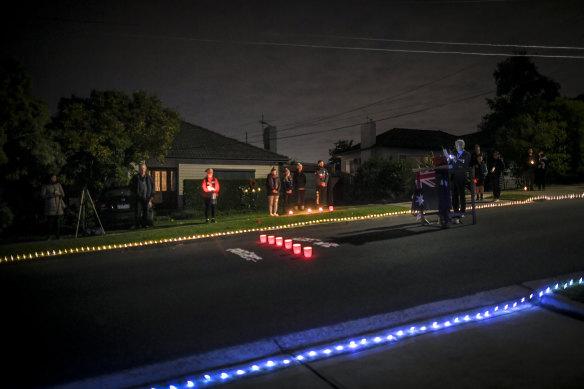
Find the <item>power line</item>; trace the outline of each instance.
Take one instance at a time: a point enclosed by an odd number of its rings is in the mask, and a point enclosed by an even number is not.
[[[534,49],[557,50],[584,50],[584,47],[566,46],[529,45],[523,44],[508,44],[488,43],[466,42],[440,41],[410,40],[375,38],[356,37],[344,36],[324,36],[328,37],[344,39],[381,42],[406,43],[440,45],[474,46],[485,47],[496,47],[519,48]]]
[[[467,96],[448,102],[424,108],[395,115],[390,116],[379,119],[374,120],[375,122],[379,122],[397,118],[413,114],[420,113],[435,109],[440,108],[453,103],[469,100],[479,97],[491,94],[495,91],[493,90],[483,92]],[[292,138],[301,136],[327,132],[353,127],[363,124],[364,123],[357,123],[344,126],[328,129],[317,131],[313,131],[301,134],[291,135],[278,138],[278,140]]]

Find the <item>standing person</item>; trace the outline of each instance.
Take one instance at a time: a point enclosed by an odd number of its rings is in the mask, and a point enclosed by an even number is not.
[[[535,178],[535,182],[537,186],[539,191],[545,190],[545,174],[547,167],[547,158],[542,150],[538,154],[538,158],[536,166]]]
[[[484,160],[482,155],[476,155],[476,161],[474,165],[475,175],[475,183],[474,181],[475,188],[476,200],[483,200],[485,179],[488,173],[487,166]]]
[[[534,184],[536,165],[536,156],[535,156],[532,148],[530,148],[524,162],[524,171],[526,183],[525,184],[527,190],[532,191],[534,190]]]
[[[326,206],[328,202],[327,195],[327,189],[329,178],[329,174],[327,170],[324,166],[323,160],[319,160],[317,169],[314,174],[315,174],[316,194],[316,206]]]
[[[452,192],[452,197],[453,213],[462,213],[466,212],[466,207],[465,188],[467,175],[465,171],[454,171],[452,174],[451,186]],[[453,169],[461,169],[469,167],[471,157],[470,153],[464,150],[465,146],[464,140],[460,139],[455,141],[455,147],[457,152],[450,164]],[[456,224],[460,223],[460,216],[453,219],[453,223]]]
[[[294,187],[293,183],[293,179],[288,168],[286,168],[285,171],[284,176],[282,179],[282,185],[284,192],[284,211],[286,214],[292,210],[293,187]]]
[[[493,197],[495,202],[500,201],[501,189],[503,185],[503,182],[505,166],[503,161],[500,157],[500,153],[498,151],[494,151],[493,156],[493,162],[490,173],[491,175],[491,179],[493,187]]]
[[[300,209],[304,211],[305,200],[306,176],[303,171],[303,166],[301,163],[297,163],[297,172],[294,172],[293,179],[293,186],[296,192],[296,210]]]
[[[215,215],[216,209],[217,199],[220,189],[220,185],[218,179],[214,177],[212,168],[207,168],[205,171],[207,174],[202,183],[203,196],[205,205],[205,213],[206,223],[209,223],[209,211],[211,211],[211,222],[215,224]]]
[[[153,180],[150,175],[146,173],[147,168],[145,163],[140,163],[139,168],[139,172],[133,176],[130,182],[130,189],[134,192],[136,200],[135,214],[136,222],[136,228],[148,227],[153,225],[152,214],[152,202],[154,198],[155,189]]]
[[[278,210],[279,191],[280,187],[280,182],[278,176],[278,171],[276,167],[273,167],[267,177],[267,190],[268,204],[270,216],[279,216],[277,212]]]
[[[474,166],[476,164],[478,156],[482,157],[484,163],[487,164],[487,156],[485,153],[481,152],[481,148],[479,144],[475,144],[474,148],[474,152],[471,155],[471,159],[470,166]]]
[[[63,200],[64,194],[63,188],[59,182],[58,183],[56,174],[52,174],[48,183],[42,186],[41,191],[42,198],[44,199],[44,213],[47,219],[48,235],[48,240],[50,240],[54,231],[56,239],[60,239],[61,218],[64,213],[65,204]]]

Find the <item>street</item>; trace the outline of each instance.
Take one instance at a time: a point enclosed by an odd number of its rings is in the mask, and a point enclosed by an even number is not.
[[[561,200],[478,210],[476,226],[469,220],[448,230],[421,226],[412,215],[406,215],[277,231],[273,235],[313,243],[313,258],[305,259],[281,248],[259,244],[259,232],[169,245],[57,257],[0,265],[0,291],[3,297],[2,333],[4,354],[10,357],[3,367],[3,388],[43,387],[174,359],[258,340],[398,310],[533,280],[583,270],[584,242],[579,237],[580,221],[584,219],[584,202],[580,200]],[[30,371],[25,375],[18,373],[24,365]]]

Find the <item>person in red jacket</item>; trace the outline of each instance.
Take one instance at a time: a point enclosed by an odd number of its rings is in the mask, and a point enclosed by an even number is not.
[[[217,201],[217,197],[220,190],[219,180],[213,176],[213,169],[211,168],[206,169],[207,176],[203,180],[202,184],[203,194],[205,205],[205,214],[206,222],[209,223],[209,210],[211,210],[211,222],[215,224],[215,213]]]

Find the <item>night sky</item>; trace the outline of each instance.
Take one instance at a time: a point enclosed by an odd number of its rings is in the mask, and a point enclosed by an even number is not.
[[[278,127],[278,152],[305,162],[328,159],[328,151],[339,138],[360,142],[359,125],[368,118],[376,120],[378,134],[394,127],[441,130],[460,135],[473,132],[488,109],[485,99],[495,95],[493,71],[512,52],[523,51],[531,55],[540,72],[560,83],[562,96],[574,97],[584,92],[584,0],[500,1],[291,1],[78,1],[19,2],[20,10],[2,13],[4,51],[22,60],[33,79],[35,96],[47,102],[53,114],[61,97],[87,97],[92,89],[132,91],[143,90],[157,95],[165,106],[178,110],[182,119],[239,140],[262,146],[260,117]]]

